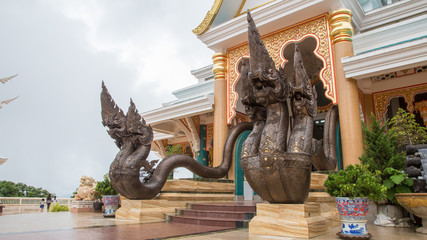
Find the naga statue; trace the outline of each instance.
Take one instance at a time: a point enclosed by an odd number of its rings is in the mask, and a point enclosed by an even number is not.
[[[336,165],[335,138],[337,115],[337,107],[333,107],[327,115],[324,131],[325,142],[319,141],[313,138],[313,118],[317,112],[317,93],[311,86],[303,61],[298,44],[295,44],[293,75],[293,79],[287,79],[284,68],[277,69],[273,61],[264,45],[252,18],[248,10],[248,32],[250,59],[242,59],[241,73],[239,79],[242,83],[243,89],[242,103],[253,124],[253,129],[243,144],[241,165],[247,180],[250,185],[263,199],[272,203],[303,203],[308,196],[311,177],[312,163],[317,169],[326,170],[334,170]]]
[[[317,112],[317,102],[315,90],[311,88],[310,82],[304,67],[297,43],[295,48],[293,81],[288,81],[283,68],[276,68],[263,43],[249,12],[248,13],[250,59],[243,59],[240,78],[243,84],[242,102],[252,122],[239,123],[230,130],[225,143],[222,162],[218,167],[206,167],[187,155],[173,155],[162,160],[155,169],[146,159],[150,151],[153,134],[152,129],[139,114],[132,100],[126,115],[116,104],[103,83],[101,96],[102,122],[120,150],[110,166],[109,176],[114,189],[122,195],[130,199],[151,199],[159,193],[164,185],[170,172],[176,167],[184,167],[201,177],[210,178],[220,178],[226,176],[232,163],[234,145],[239,136],[246,130],[252,130],[243,144],[241,166],[251,187],[265,200],[274,203],[303,203],[308,196],[311,174],[312,164],[319,170],[334,170],[336,165],[335,138],[336,125],[338,113],[335,106],[326,116],[323,141],[313,140],[313,118]],[[140,182],[140,168],[151,174]]]
[[[115,103],[104,84],[102,82],[101,103],[102,124],[109,128],[108,133],[114,139],[117,146],[120,150],[116,156],[110,167],[109,175],[112,185],[117,192],[129,199],[152,199],[160,192],[166,181],[169,174],[174,168],[183,167],[202,177],[209,178],[220,178],[226,176],[230,168],[232,160],[234,144],[242,132],[251,129],[252,124],[248,123],[237,126],[231,129],[227,137],[223,154],[223,162],[217,167],[208,167],[203,165],[186,155],[176,155],[170,156],[162,160],[154,170],[150,163],[146,160],[150,151],[153,134],[152,128],[146,124],[144,119],[140,116],[132,100],[130,102],[130,106],[126,115]],[[140,168],[152,174],[145,178],[143,182],[140,181]]]

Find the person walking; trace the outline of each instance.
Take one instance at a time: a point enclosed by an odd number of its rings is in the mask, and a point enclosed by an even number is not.
[[[40,203],[40,212],[43,212],[45,200],[43,197]]]
[[[46,200],[47,210],[47,212],[49,212],[49,208],[52,202],[52,198],[51,194],[49,194]]]

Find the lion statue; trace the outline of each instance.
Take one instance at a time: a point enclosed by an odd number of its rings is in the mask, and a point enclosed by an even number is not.
[[[77,193],[74,197],[75,200],[86,200],[86,201],[90,200],[94,200],[94,196],[96,184],[96,181],[91,177],[86,176],[82,176],[80,180],[80,185],[77,191]]]

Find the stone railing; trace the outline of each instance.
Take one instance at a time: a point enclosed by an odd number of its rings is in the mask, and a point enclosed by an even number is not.
[[[40,211],[40,203],[42,198],[35,198],[15,197],[0,197],[0,205],[4,206],[3,210],[3,214],[13,214],[20,213],[35,212]],[[57,198],[57,202],[58,202],[62,205],[67,205],[65,206],[71,207],[73,199],[74,198]],[[45,211],[46,211],[46,206],[44,207]]]

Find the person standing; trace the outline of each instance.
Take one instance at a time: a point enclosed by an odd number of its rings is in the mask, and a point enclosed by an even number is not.
[[[49,208],[52,202],[52,198],[51,194],[49,194],[46,200],[47,210],[47,212],[49,212]]]
[[[43,197],[40,203],[40,211],[43,212],[45,200]]]

